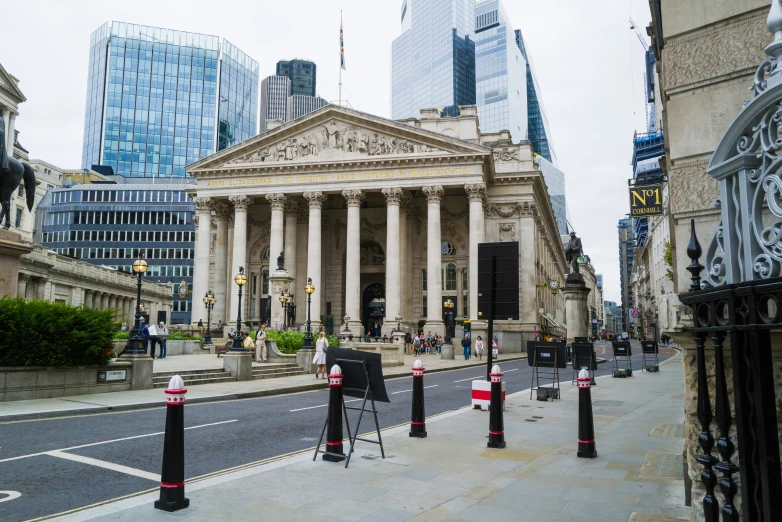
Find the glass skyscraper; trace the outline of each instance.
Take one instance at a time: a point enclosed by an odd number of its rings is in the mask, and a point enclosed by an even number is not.
[[[474,24],[475,0],[403,0],[400,16],[402,34],[392,43],[392,119],[419,117],[421,108],[437,108],[443,110],[443,115],[455,115],[458,105],[474,105],[476,101]]]
[[[530,141],[535,152],[552,163],[556,162],[556,157],[553,148],[550,143],[549,138],[548,122],[546,117],[541,98],[539,94],[540,89],[531,62],[531,57],[528,56],[521,31],[517,29],[515,33],[516,44],[521,51],[526,63],[527,111],[528,124],[527,131],[528,140]]]
[[[310,61],[294,59],[289,61],[281,60],[276,65],[276,76],[287,76],[291,81],[292,95],[316,96],[316,64]]]
[[[505,130],[510,131],[513,142],[517,143],[527,139],[528,129],[527,101],[528,95],[526,71],[527,61],[520,49],[515,43],[515,33],[499,0],[482,0],[475,5],[476,86],[476,95],[481,132],[490,133]]]
[[[113,167],[115,174],[127,177],[186,177],[185,166],[203,157],[257,135],[259,64],[224,39],[221,44],[219,37],[118,22],[105,23],[91,35],[82,160],[83,169],[98,164]]]

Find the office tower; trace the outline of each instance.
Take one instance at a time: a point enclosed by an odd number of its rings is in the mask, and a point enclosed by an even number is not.
[[[192,287],[193,277],[195,229],[194,221],[195,205],[185,191],[194,188],[192,180],[173,178],[153,183],[149,180],[111,176],[112,181],[99,181],[50,189],[41,201],[37,210],[34,243],[45,245],[49,250],[87,262],[130,273],[132,264],[142,253],[150,266],[143,278],[157,282],[173,284],[172,315],[166,321],[176,325],[190,323],[193,305],[198,313],[203,310],[200,296],[193,297],[186,291]],[[184,285],[183,294],[179,289]]]
[[[536,157],[539,169],[543,175],[551,201],[555,217],[560,235],[564,235],[569,234],[565,185],[565,174],[552,163],[542,156],[538,155]]]
[[[291,121],[297,118],[301,117],[322,107],[328,105],[328,101],[318,96],[293,95],[293,96],[288,97],[287,104],[286,117],[285,121]]]
[[[91,35],[82,160],[83,169],[98,164],[110,166],[116,174],[125,177],[186,177],[185,166],[203,157],[257,135],[257,95],[259,76],[257,63],[226,40],[213,36],[118,22],[103,25]]]
[[[473,0],[403,0],[400,17],[402,33],[392,44],[392,119],[419,118],[421,109],[436,108],[451,116],[458,114],[458,105],[474,105],[476,101],[476,87],[474,26],[475,4]]]
[[[260,131],[261,133],[267,130],[267,122],[273,120],[279,120],[286,121],[287,101],[291,95],[292,87],[291,80],[285,76],[270,76],[261,81],[260,108]]]
[[[476,101],[478,106],[479,119],[482,132],[498,132],[502,130],[509,130],[514,144],[527,139],[528,129],[527,104],[528,91],[527,86],[527,61],[516,41],[516,34],[510,25],[502,3],[498,0],[481,0],[475,6]]]
[[[620,266],[620,278],[622,317],[622,331],[629,331],[630,326],[633,321],[631,314],[633,307],[631,288],[631,282],[632,272],[635,256],[635,245],[634,234],[630,218],[625,218],[618,221],[618,239]]]
[[[516,43],[523,55],[526,63],[527,111],[528,122],[527,133],[527,138],[531,143],[534,151],[552,163],[556,162],[556,157],[549,138],[548,121],[545,114],[540,93],[540,88],[535,75],[531,58],[528,54],[521,31],[517,29],[515,33]]]
[[[316,96],[316,63],[304,60],[295,59],[287,61],[282,60],[277,63],[276,68],[276,76],[285,76],[290,79],[292,88],[292,95],[301,95],[313,97]]]

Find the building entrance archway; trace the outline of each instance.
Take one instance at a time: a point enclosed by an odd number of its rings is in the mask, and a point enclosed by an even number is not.
[[[368,330],[372,336],[377,336],[385,316],[385,285],[381,283],[372,283],[364,291],[362,297],[362,321],[365,330],[361,334],[362,338]],[[376,332],[375,326],[376,322],[378,327]]]

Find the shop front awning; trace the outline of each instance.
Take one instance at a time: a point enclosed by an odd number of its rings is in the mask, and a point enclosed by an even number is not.
[[[541,312],[539,312],[539,316],[547,321],[557,328],[565,328],[565,327],[561,325],[549,315],[545,313]]]

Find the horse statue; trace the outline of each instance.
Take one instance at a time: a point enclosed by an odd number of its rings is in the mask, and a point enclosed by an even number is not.
[[[6,148],[5,124],[4,119],[0,116],[0,192],[2,207],[0,214],[0,225],[5,217],[5,224],[3,228],[7,231],[11,226],[11,197],[23,180],[25,189],[28,210],[32,213],[35,197],[36,178],[32,167],[28,164],[17,160],[7,153]]]

